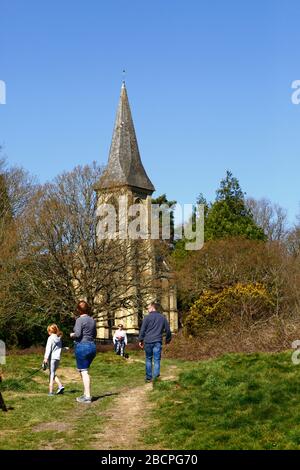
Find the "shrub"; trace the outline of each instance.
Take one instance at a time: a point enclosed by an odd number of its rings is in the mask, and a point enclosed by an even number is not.
[[[211,290],[204,290],[200,297],[192,305],[184,321],[184,328],[187,334],[196,335],[201,329],[217,325],[235,317],[239,317],[244,323],[253,322],[264,317],[268,317],[273,312],[275,305],[272,295],[262,283],[248,283],[246,284],[238,283],[233,286],[227,287],[216,293]]]
[[[300,267],[299,258],[290,256],[282,243],[250,240],[243,238],[231,238],[233,239],[207,241],[201,250],[190,252],[184,257],[180,258],[174,254],[171,259],[176,278],[178,289],[178,304],[181,311],[188,312],[192,304],[199,299],[205,290],[210,290],[217,293],[238,283],[245,284],[262,283],[276,300],[276,313],[282,315],[292,315],[300,312],[300,296],[299,292],[300,278]]]

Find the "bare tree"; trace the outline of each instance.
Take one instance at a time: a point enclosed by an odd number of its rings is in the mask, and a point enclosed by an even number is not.
[[[16,167],[9,168],[4,157],[0,161],[0,332],[1,336],[11,338],[16,334],[18,329],[25,329],[26,319],[24,315],[24,309],[19,310],[18,296],[15,290],[22,285],[18,281],[20,260],[19,256],[20,236],[20,217],[24,212],[29,202],[35,191],[36,185],[31,177],[22,169]],[[34,318],[27,316],[31,320]]]
[[[269,241],[281,241],[285,239],[287,232],[287,211],[276,203],[273,203],[269,200],[265,198],[258,200],[251,198],[246,198],[246,204],[247,208],[251,210],[254,220],[257,225],[262,228]]]
[[[1,180],[0,185],[0,202],[4,197],[6,200],[6,210],[15,218],[20,216],[38,187],[37,180],[21,167],[15,166],[8,166],[6,158],[3,155],[0,159],[0,176]],[[2,149],[0,145],[0,155],[1,157]]]
[[[296,217],[296,222],[292,228],[288,231],[286,242],[289,253],[293,255],[295,257],[299,257],[300,255],[300,211],[299,213]]]
[[[27,297],[31,303],[31,308],[38,309],[46,315],[51,316],[56,310],[61,315],[61,319],[69,318],[75,303],[79,298],[86,298],[91,305],[93,312],[104,319],[121,308],[130,315],[133,309],[139,309],[145,292],[155,288],[155,274],[149,268],[149,258],[153,255],[148,241],[140,240],[123,241],[105,239],[97,241],[97,197],[94,191],[94,187],[101,173],[101,168],[94,164],[89,166],[75,168],[72,172],[66,173],[56,178],[54,182],[40,187],[33,198],[22,219],[22,241],[21,245],[22,261],[19,268],[20,276],[24,284]]]

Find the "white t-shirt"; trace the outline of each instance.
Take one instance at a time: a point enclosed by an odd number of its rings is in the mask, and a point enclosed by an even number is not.
[[[125,345],[127,345],[127,335],[125,331],[123,330],[117,329],[113,337],[113,343],[115,344],[116,340],[120,338],[124,338]]]

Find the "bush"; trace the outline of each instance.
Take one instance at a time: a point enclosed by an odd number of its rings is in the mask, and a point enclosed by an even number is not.
[[[184,328],[187,334],[196,335],[201,329],[217,325],[237,316],[245,323],[252,322],[262,318],[270,316],[275,306],[272,296],[263,284],[257,283],[248,283],[246,284],[238,283],[233,286],[228,287],[217,293],[211,290],[204,290],[200,298],[193,303],[184,321]]]
[[[267,242],[249,240],[240,237],[206,242],[201,250],[187,253],[184,257],[179,257],[175,252],[172,258],[178,289],[178,304],[181,311],[188,312],[192,304],[200,298],[205,290],[218,293],[239,283],[243,284],[253,284],[258,283],[263,285],[276,301],[276,314],[284,315],[300,313],[300,268],[299,257],[290,256],[283,244],[275,242]]]

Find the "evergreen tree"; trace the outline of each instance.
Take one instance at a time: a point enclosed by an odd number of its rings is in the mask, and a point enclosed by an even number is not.
[[[252,214],[250,209],[246,207],[245,200],[245,195],[240,186],[238,179],[234,177],[230,171],[227,171],[226,177],[220,182],[220,187],[216,192],[216,201],[207,209],[205,219],[205,240],[225,238],[230,237],[243,236],[249,239],[261,240],[265,240],[266,237],[262,229],[255,224]]]
[[[154,204],[160,205],[160,206],[165,204],[166,208],[165,210],[169,213],[170,217],[170,236],[169,243],[172,244],[174,243],[174,206],[176,205],[176,201],[175,200],[171,201],[168,200],[166,194],[162,194],[156,198],[152,198],[151,203]],[[160,238],[161,240],[162,232],[162,214],[160,211],[159,218],[159,232]]]

